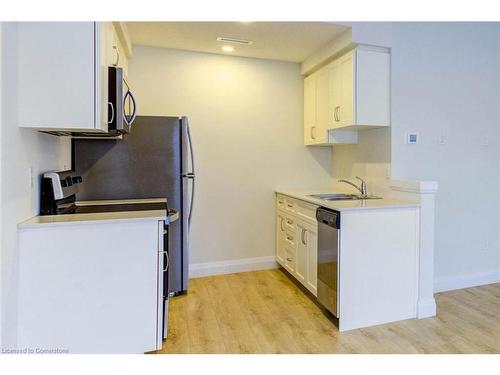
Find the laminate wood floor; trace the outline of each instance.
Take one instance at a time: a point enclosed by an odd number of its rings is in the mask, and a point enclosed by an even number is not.
[[[334,324],[314,301],[281,270],[269,270],[190,279],[189,294],[170,299],[169,336],[160,353],[500,353],[500,284],[496,284],[436,294],[438,313],[434,318],[414,319],[346,332],[340,334]]]

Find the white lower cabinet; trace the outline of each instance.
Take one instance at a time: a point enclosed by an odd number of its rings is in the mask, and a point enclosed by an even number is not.
[[[419,207],[402,207],[375,207],[371,209],[342,210],[338,249],[338,278],[329,285],[323,284],[333,289],[338,297],[338,326],[340,332],[417,317],[419,268]],[[318,237],[320,231],[323,240],[321,258],[331,263],[327,256],[330,251],[324,244],[329,235],[325,231],[324,225],[318,223],[315,216],[318,206],[281,194],[277,194],[277,204],[276,259],[284,268],[313,294],[317,297]]]
[[[276,260],[281,265],[303,285],[316,296],[317,284],[317,223],[315,217],[316,206],[304,203],[297,200],[279,195],[277,199],[276,226]]]
[[[73,354],[80,353],[141,353],[161,349],[162,341],[162,282],[164,262],[163,252],[163,222],[153,218],[149,220],[109,220],[54,224],[46,224],[19,228],[19,270],[17,332],[17,347],[38,350],[59,350]]]

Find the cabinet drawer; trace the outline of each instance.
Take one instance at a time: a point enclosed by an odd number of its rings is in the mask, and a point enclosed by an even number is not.
[[[295,270],[295,251],[294,251],[291,249],[287,248],[285,251],[285,257],[284,261],[285,263],[285,267],[289,272],[293,273]]]
[[[285,210],[290,213],[295,214],[296,210],[297,202],[292,198],[288,198],[288,196],[285,200]]]
[[[285,199],[282,195],[278,195],[276,201],[277,208],[280,209],[285,210],[286,205],[285,203]]]
[[[285,215],[284,225],[287,231],[294,233],[296,232],[296,228],[295,223],[296,225],[296,219],[293,217],[287,215],[286,217]]]
[[[285,243],[287,247],[290,247],[295,248],[296,240],[296,236],[294,232],[286,231],[285,236]]]
[[[298,202],[296,206],[296,215],[297,215],[299,219],[303,219],[312,222],[316,222],[316,211],[318,207],[314,205],[304,202]]]

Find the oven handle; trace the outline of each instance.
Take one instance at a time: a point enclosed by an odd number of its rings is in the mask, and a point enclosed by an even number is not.
[[[166,262],[164,263],[163,272],[166,272],[168,270],[169,266],[169,256],[168,251],[161,251],[160,253],[164,255],[166,258]]]

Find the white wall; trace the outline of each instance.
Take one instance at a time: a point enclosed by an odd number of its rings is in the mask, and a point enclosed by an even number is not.
[[[391,128],[380,128],[378,129],[372,129],[358,132],[358,144],[354,145],[336,145],[333,147],[332,158],[333,172],[336,177],[346,177],[357,176],[371,178],[386,178],[389,174],[391,159]]]
[[[134,55],[129,64],[129,78],[138,98],[140,115],[188,115],[192,129],[197,167],[197,191],[191,235],[191,263],[198,263],[268,256],[274,256],[274,188],[279,187],[311,187],[330,185],[331,159],[329,148],[307,148],[303,146],[302,120],[303,116],[303,92],[299,64],[146,47],[134,46]]]
[[[1,246],[0,269],[2,290],[1,309],[2,342],[4,346],[15,345],[15,333],[13,329],[16,317],[17,265],[17,223],[37,214],[39,203],[39,177],[35,178],[35,187],[29,188],[28,169],[32,167],[36,176],[47,170],[63,168],[64,165],[70,165],[70,144],[68,140],[35,132],[30,130],[17,128],[17,93],[16,82],[17,78],[16,59],[16,25],[12,23],[3,23],[1,37],[1,93],[1,136],[0,140],[1,164]]]
[[[500,158],[499,85],[499,75],[498,24],[458,23],[397,23],[393,27],[392,70],[392,170],[393,178],[435,180],[439,182],[439,190],[436,202],[435,273],[436,280],[463,275],[499,272],[498,256],[500,249],[498,225],[499,221],[500,180],[499,165]],[[405,145],[403,141],[405,132],[415,130],[420,133],[421,143],[414,146]],[[438,145],[438,138],[442,134],[448,139],[445,145]],[[489,146],[481,145],[483,136],[489,136]]]
[[[458,23],[393,23],[392,28],[391,49],[392,78],[392,121],[391,134],[376,129],[362,134],[358,146],[335,146],[333,152],[333,174],[345,176],[363,173],[370,177],[385,178],[384,165],[388,157],[391,162],[392,178],[404,180],[435,180],[440,184],[436,202],[435,252],[435,280],[437,286],[459,284],[464,285],[498,278],[500,250],[500,149],[499,145],[500,129],[499,95],[500,81],[500,30],[498,24]],[[420,135],[420,144],[411,146],[403,143],[407,131],[417,131]],[[447,138],[447,145],[438,145],[438,139],[441,134]],[[489,136],[489,146],[482,146],[481,142],[484,135]]]

